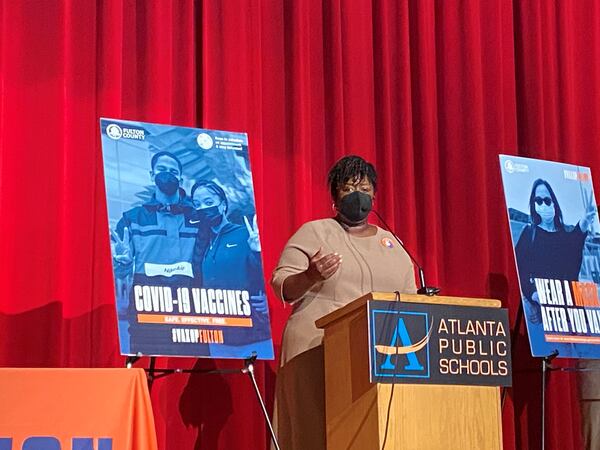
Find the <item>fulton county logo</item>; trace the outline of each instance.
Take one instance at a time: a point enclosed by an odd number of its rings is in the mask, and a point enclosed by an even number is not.
[[[407,378],[430,378],[429,361],[429,342],[433,329],[433,323],[429,324],[429,315],[424,312],[373,310],[371,318],[374,335],[372,349],[373,372],[375,376]]]
[[[527,173],[529,172],[529,167],[525,164],[520,163],[516,163],[509,159],[507,159],[504,163],[504,167],[507,173],[511,174],[516,172]]]
[[[126,139],[141,140],[145,140],[145,133],[144,129],[134,128],[130,128],[122,127],[114,123],[107,125],[106,132],[107,136],[113,140]]]
[[[394,245],[391,239],[387,238],[382,238],[381,240],[381,244],[386,247],[390,249],[394,247]]]
[[[212,148],[214,144],[212,137],[209,134],[205,133],[200,133],[197,137],[197,142],[200,147],[205,150],[208,150]]]
[[[116,124],[109,124],[106,129],[106,133],[108,137],[114,140],[117,140],[121,138],[123,134],[122,130],[120,126]]]

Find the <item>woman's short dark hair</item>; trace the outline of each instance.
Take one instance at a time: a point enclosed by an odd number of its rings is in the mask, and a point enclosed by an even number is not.
[[[210,192],[218,196],[225,205],[224,215],[226,214],[228,209],[228,201],[225,192],[219,185],[212,181],[206,180],[200,180],[194,184],[191,190],[191,194],[190,195],[193,201],[194,194],[196,190],[202,187],[206,189]]]
[[[533,225],[537,225],[541,223],[541,218],[535,208],[535,200],[537,188],[542,185],[546,187],[550,195],[555,208],[554,223],[557,231],[565,229],[564,228],[562,213],[561,209],[553,189],[547,181],[542,179],[538,179],[534,181],[531,192],[529,201],[530,219]]]
[[[374,166],[360,157],[355,155],[349,155],[338,160],[328,173],[328,184],[331,195],[335,201],[339,188],[350,180],[354,180],[359,181],[366,177],[373,186],[373,191],[376,192],[377,184],[377,175]]]

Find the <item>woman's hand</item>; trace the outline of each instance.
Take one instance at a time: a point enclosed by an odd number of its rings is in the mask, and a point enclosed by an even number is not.
[[[258,294],[250,297],[250,303],[253,309],[260,314],[265,315],[268,311],[268,306],[267,297],[261,290]]]
[[[342,257],[336,253],[323,254],[322,248],[320,248],[313,256],[309,258],[309,264],[307,269],[301,272],[289,276],[284,280],[282,288],[282,298],[286,301],[294,301],[301,297],[316,284],[330,278],[340,268],[342,261]]]
[[[583,232],[591,231],[597,212],[597,208],[593,201],[593,192],[590,188],[589,195],[585,195],[584,200],[584,206],[585,210],[584,215],[579,222],[580,227]]]
[[[252,251],[257,252],[261,252],[261,247],[259,239],[257,220],[257,217],[255,213],[252,226],[244,215],[244,220],[246,227],[249,236],[247,241],[249,246]]]
[[[531,299],[525,297],[523,306],[528,320],[533,324],[538,324],[542,323],[541,308],[539,301],[539,296],[536,290],[532,295]]]
[[[337,253],[330,253],[323,256],[322,247],[320,247],[318,251],[310,258],[308,267],[305,273],[309,280],[314,283],[326,280],[332,276],[340,268],[342,261],[342,257]]]

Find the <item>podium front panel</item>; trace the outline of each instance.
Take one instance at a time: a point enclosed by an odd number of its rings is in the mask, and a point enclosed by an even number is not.
[[[498,450],[502,448],[500,394],[498,386],[415,384],[395,384],[371,383],[369,372],[369,319],[367,302],[375,297],[371,293],[348,305],[343,311],[337,311],[319,320],[317,324],[325,329],[324,343],[325,365],[327,450],[380,450],[385,441],[385,449],[436,450]],[[484,303],[487,309],[497,309],[499,302],[488,299],[481,302],[470,299],[447,297],[437,297],[431,304],[478,305]],[[383,298],[391,301],[398,298],[387,294]],[[417,297],[412,295],[411,304]]]

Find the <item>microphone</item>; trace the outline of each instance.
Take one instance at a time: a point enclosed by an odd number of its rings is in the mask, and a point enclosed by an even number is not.
[[[389,226],[382,217],[376,210],[372,209],[372,212],[374,212],[384,226],[387,231],[389,231],[396,240],[404,250],[417,268],[419,276],[419,283],[420,287],[417,291],[417,294],[429,296],[432,296],[436,295],[440,292],[440,288],[426,285],[424,271],[422,267],[408,250],[403,243],[399,238]]]

